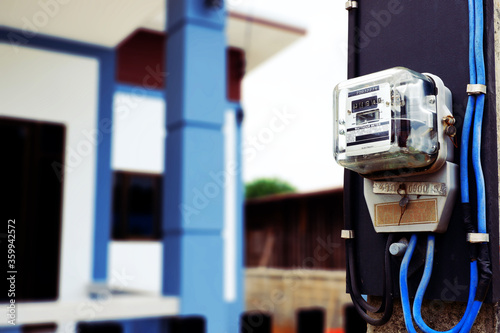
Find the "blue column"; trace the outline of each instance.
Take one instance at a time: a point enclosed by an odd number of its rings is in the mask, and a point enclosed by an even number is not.
[[[164,184],[163,226],[164,264],[163,294],[179,296],[181,314],[200,314],[207,318],[207,333],[219,333],[227,331],[227,308],[223,298],[223,243],[222,238],[223,222],[224,186],[216,176],[224,170],[223,160],[224,146],[222,129],[225,106],[225,10],[205,7],[205,0],[169,0],[167,4],[168,25],[167,62],[167,148]]]
[[[95,210],[94,240],[93,267],[93,280],[97,282],[105,282],[107,278],[108,251],[111,229],[112,186],[111,153],[111,134],[113,110],[113,100],[115,84],[115,50],[107,50],[98,53],[99,67],[98,113],[97,126],[98,135],[96,175]]]

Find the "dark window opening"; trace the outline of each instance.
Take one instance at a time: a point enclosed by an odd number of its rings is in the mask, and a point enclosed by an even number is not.
[[[120,171],[114,172],[113,217],[113,239],[118,240],[156,240],[161,238],[161,198],[162,176],[155,174],[136,173]]]
[[[49,323],[45,324],[22,325],[21,332],[24,333],[53,333],[57,332],[57,325],[53,323]]]
[[[110,322],[104,322],[88,323],[82,322],[77,325],[77,332],[84,333],[121,333],[123,332],[123,328],[121,324],[120,323]]]
[[[0,295],[0,302],[21,301],[40,301],[55,300],[58,296],[63,183],[63,170],[65,139],[65,126],[60,124],[24,120],[5,117],[0,117],[0,140],[3,154],[0,169],[3,179],[0,194],[1,209],[0,250],[5,254],[5,273],[10,279],[2,278],[2,289],[6,291]],[[11,261],[7,262],[7,253],[12,256]]]

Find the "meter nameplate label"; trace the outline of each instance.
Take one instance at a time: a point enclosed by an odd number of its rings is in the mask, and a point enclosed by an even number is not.
[[[378,194],[416,195],[435,196],[447,196],[447,187],[445,183],[431,182],[395,182],[375,181],[373,185],[373,193]]]
[[[347,112],[345,120],[345,132],[346,156],[357,156],[387,151],[390,147],[391,133],[391,89],[389,83],[382,83],[378,85],[350,92],[346,100],[346,104]]]
[[[375,226],[379,227],[405,225],[431,223],[438,223],[437,197],[432,199],[410,200],[404,212],[398,202],[375,204]]]

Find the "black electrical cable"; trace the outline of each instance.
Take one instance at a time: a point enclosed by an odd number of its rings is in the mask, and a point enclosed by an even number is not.
[[[347,243],[348,259],[350,261],[349,270],[349,278],[351,289],[351,298],[355,307],[362,318],[371,325],[376,326],[384,325],[391,318],[393,311],[392,273],[390,259],[389,248],[393,241],[393,234],[390,234],[387,240],[385,249],[384,270],[384,274],[383,301],[379,308],[375,309],[377,311],[371,311],[360,304],[366,304],[373,308],[373,306],[369,304],[363,299],[363,303],[359,303],[359,298],[362,298],[357,285],[357,277],[354,265],[354,258],[353,241],[348,239]],[[366,311],[375,312],[384,312],[381,318],[374,318],[367,314]]]
[[[347,263],[346,264],[346,279],[350,292],[351,298],[356,309],[362,318],[369,324],[375,326],[381,326],[388,322],[392,315],[393,311],[393,287],[391,261],[389,249],[394,239],[394,235],[390,234],[387,239],[385,248],[384,259],[384,265],[383,278],[384,282],[383,289],[383,298],[382,303],[378,306],[373,306],[363,299],[358,284],[358,278],[355,263],[355,238],[346,240]],[[351,207],[351,203],[357,200],[352,196],[356,194],[351,191],[353,187],[358,189],[359,182],[363,180],[359,176],[350,171],[346,170],[344,177],[344,184],[347,184],[344,188],[344,221],[346,230],[353,230],[352,225],[352,217],[353,207]],[[378,313],[383,313],[382,317],[378,318],[371,317],[367,312]]]
[[[347,279],[351,296],[353,303],[358,304],[364,313],[365,312],[380,313],[385,311],[386,303],[384,297],[380,305],[376,306],[370,304],[362,297],[358,287],[357,280],[351,281],[351,276],[357,277],[356,272],[354,264],[354,260],[353,249],[354,246],[352,240],[346,240],[346,247],[348,258],[346,265],[346,271]],[[385,283],[384,285],[383,294],[385,294]],[[385,280],[385,269],[384,271],[384,282]],[[349,263],[352,262],[352,264]]]
[[[477,228],[475,225],[473,217],[471,204],[468,202],[463,202],[462,205],[463,223],[465,232],[468,233],[477,233]],[[468,249],[470,260],[470,261],[474,261],[477,260],[477,244],[473,243],[468,243]]]
[[[374,306],[370,304],[362,297],[358,287],[358,282],[357,272],[355,266],[354,240],[350,239],[346,240],[346,250],[347,254],[346,269],[346,283],[350,292],[351,298],[356,309],[362,318],[371,325],[376,326],[380,326],[386,323],[392,315],[393,309],[393,287],[389,248],[392,242],[393,237],[391,234],[388,238],[385,251],[384,268],[384,277],[383,298],[380,306]],[[349,14],[348,57],[348,77],[353,78],[359,76],[358,62],[359,53],[360,49],[359,44],[359,36],[357,32],[357,26],[359,13],[357,9],[349,10]],[[350,188],[360,188],[362,179],[358,175],[345,169],[344,178],[344,217],[346,230],[353,230],[351,213],[354,212],[351,206],[351,202],[356,202],[355,193],[351,192]],[[380,319],[369,316],[366,312],[377,313],[384,313]]]
[[[478,266],[479,278],[476,293],[475,300],[479,301],[484,302],[491,283],[492,277],[491,262],[489,252],[488,243],[479,243],[478,246],[478,260],[477,258]]]

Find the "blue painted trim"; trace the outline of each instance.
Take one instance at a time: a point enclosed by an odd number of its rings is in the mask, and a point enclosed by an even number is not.
[[[227,107],[228,109],[232,109],[236,112],[238,109],[242,109],[241,103],[240,102],[228,101],[227,102]],[[237,125],[242,125],[240,124],[239,124]]]
[[[151,98],[166,99],[166,94],[164,90],[150,89],[138,86],[130,85],[121,83],[117,83],[115,86],[115,92],[130,94]]]
[[[114,50],[100,55],[99,88],[98,121],[98,131],[103,134],[101,143],[97,147],[96,191],[95,196],[95,206],[93,268],[92,276],[94,281],[106,281],[108,276],[108,249],[111,233],[112,182],[111,156],[112,142],[112,134],[108,127],[113,120],[113,105],[116,59]]]
[[[202,121],[186,120],[181,120],[173,123],[167,124],[167,131],[170,132],[187,127],[192,127],[201,128],[209,130],[220,131],[222,130],[222,125]]]
[[[21,333],[21,329],[20,326],[0,326],[0,333]]]
[[[224,29],[224,24],[216,23],[212,21],[205,20],[196,18],[185,18],[182,20],[177,22],[168,28],[169,34],[175,33],[176,32],[184,26],[189,24],[190,25],[195,25],[203,28],[216,30],[220,30]]]
[[[201,230],[197,229],[191,229],[186,228],[182,229],[164,229],[163,232],[163,236],[201,236],[205,235],[208,236],[220,236],[221,231],[217,229],[205,229]]]
[[[70,54],[79,56],[96,57],[100,57],[101,55],[114,50],[113,48],[87,43],[41,34],[39,33],[31,37],[21,30],[0,25],[0,41],[6,42],[14,47],[28,47],[42,49]]]
[[[93,255],[94,259],[92,276],[95,281],[103,281],[107,279],[108,244],[110,236],[111,218],[111,187],[112,183],[111,156],[111,132],[113,97],[115,86],[115,50],[111,48],[40,34],[28,34],[21,30],[0,26],[0,41],[9,44],[13,47],[27,47],[79,56],[96,58],[99,62],[99,69],[97,123],[97,129],[101,135],[100,142],[97,146],[96,173],[95,211],[94,220],[94,250]]]

